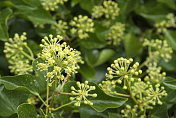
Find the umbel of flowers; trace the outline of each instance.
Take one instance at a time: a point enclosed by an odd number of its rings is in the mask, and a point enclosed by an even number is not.
[[[67,0],[41,0],[41,2],[44,8],[47,10],[56,11],[54,10],[58,9],[58,4],[65,4],[63,3],[69,1]]]
[[[43,48],[41,55],[39,57],[45,61],[42,63],[38,63],[38,67],[40,70],[44,70],[47,71],[47,75],[46,75],[50,80],[51,83],[53,79],[54,78],[58,78],[56,79],[62,80],[65,78],[65,74],[69,76],[72,74],[77,73],[77,69],[79,69],[79,67],[78,63],[83,63],[82,59],[81,58],[80,53],[81,52],[77,51],[66,44],[66,42],[61,43],[62,39],[63,38],[59,35],[56,36],[58,37],[53,37],[53,35],[49,35],[49,37],[46,36],[42,41],[43,44],[39,45]],[[52,71],[49,71],[49,68],[53,68]]]
[[[88,33],[91,32],[91,33],[94,32],[94,25],[93,20],[89,18],[86,16],[79,15],[78,17],[74,17],[72,21],[71,20],[70,24],[72,27],[71,32],[72,34],[77,36],[81,39],[84,39],[89,37]]]
[[[9,63],[9,68],[11,72],[17,75],[21,74],[25,74],[34,71],[32,70],[31,61],[34,60],[34,56],[33,53],[25,41],[27,40],[26,34],[25,32],[20,36],[19,34],[15,34],[14,37],[15,38],[9,38],[9,41],[5,43],[4,52]]]
[[[116,96],[120,96],[127,97],[133,100],[134,101],[134,105],[126,105],[126,107],[122,110],[121,111],[121,115],[124,117],[130,117],[134,116],[136,117],[145,118],[146,116],[146,110],[151,109],[153,109],[153,106],[157,104],[161,105],[162,103],[162,97],[167,96],[167,94],[164,87],[160,85],[160,82],[164,79],[165,75],[164,71],[161,75],[160,73],[160,69],[156,67],[154,68],[150,68],[150,70],[147,70],[147,75],[144,77],[145,81],[142,81],[139,77],[140,74],[142,74],[142,70],[139,69],[140,66],[138,62],[135,62],[132,66],[133,60],[132,58],[128,59],[121,57],[114,61],[114,63],[110,65],[112,66],[107,68],[108,72],[106,75],[107,79],[108,80],[102,81],[99,85],[102,89],[104,91],[108,94]],[[116,87],[122,87],[129,95],[128,94],[120,93]],[[156,71],[156,74],[155,72],[151,72],[151,70]]]
[[[113,19],[114,20],[116,16],[120,15],[119,14],[119,11],[118,4],[115,2],[111,0],[105,0],[101,6],[95,6],[93,9],[93,11],[92,16],[96,18],[99,18],[103,16],[104,14],[105,18],[109,19]]]
[[[74,97],[70,97],[70,98],[71,101],[75,100],[76,101],[74,105],[76,106],[80,106],[80,105],[83,100],[84,105],[85,104],[93,105],[93,102],[90,101],[86,98],[89,97],[97,97],[97,94],[96,93],[90,94],[89,92],[96,89],[96,87],[94,86],[90,86],[88,85],[88,81],[85,81],[85,83],[76,82],[78,83],[76,83],[78,88],[77,90],[74,86],[71,86],[71,90],[72,90],[71,92]]]

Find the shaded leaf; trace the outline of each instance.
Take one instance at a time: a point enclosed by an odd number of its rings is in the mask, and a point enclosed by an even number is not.
[[[164,85],[172,89],[176,89],[176,79],[171,77],[166,77],[163,82]]]
[[[0,12],[0,40],[5,41],[7,41],[9,37],[8,33],[8,29],[7,22],[9,18],[12,13],[12,10],[8,8],[5,9]]]
[[[167,41],[175,51],[176,49],[176,35],[175,31],[167,31],[169,30],[165,31],[165,37]]]

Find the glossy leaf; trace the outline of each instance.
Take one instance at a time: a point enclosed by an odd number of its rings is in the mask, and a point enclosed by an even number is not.
[[[163,84],[168,87],[172,89],[176,89],[176,79],[171,77],[166,77],[166,79],[164,79]]]
[[[20,107],[19,105],[17,110],[18,118],[37,118],[37,113],[34,106],[30,104],[24,103],[25,104],[21,104]]]
[[[90,78],[94,76],[95,72],[94,67],[93,69],[92,65],[88,64],[85,60],[85,63],[84,64],[80,64],[80,69],[78,71],[84,76],[88,78]]]
[[[28,93],[27,95],[26,93],[12,90],[9,90],[5,89],[2,85],[0,88],[1,89],[0,92],[0,116],[9,116],[17,112],[17,109],[18,105],[24,102],[25,102],[28,97]]]
[[[4,83],[5,88],[9,90],[15,90],[27,92],[35,95],[38,95],[39,86],[38,83],[37,78],[31,75],[27,75],[26,73],[26,75],[10,76],[8,76],[0,78],[0,83],[1,81],[3,85]]]
[[[95,66],[96,66],[100,65],[104,63],[108,60],[114,55],[115,51],[111,49],[105,49],[101,51],[99,55],[99,57],[97,61],[94,65]]]

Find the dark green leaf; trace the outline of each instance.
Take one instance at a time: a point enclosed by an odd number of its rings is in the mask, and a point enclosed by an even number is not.
[[[149,114],[149,118],[169,118],[167,109],[167,105],[165,104],[161,105],[156,105],[153,109]]]
[[[31,75],[20,75],[16,76],[8,76],[0,78],[0,82],[2,82],[5,86],[6,89],[11,90],[16,90],[23,91],[36,95],[38,95],[39,86],[38,83],[37,78]]]
[[[88,78],[90,78],[94,76],[95,72],[94,67],[93,69],[92,65],[88,64],[85,60],[85,63],[80,65],[80,69],[78,71],[84,76]]]
[[[176,49],[176,35],[175,31],[168,31],[168,29],[165,33],[165,37],[168,42],[175,51]]]
[[[7,22],[9,18],[12,13],[12,10],[8,8],[5,9],[1,11],[0,12],[0,40],[3,41],[7,41],[9,37],[8,33],[8,29]]]
[[[37,118],[37,113],[34,106],[30,104],[24,103],[25,104],[21,104],[20,107],[19,105],[17,110],[18,118]]]
[[[158,2],[163,3],[169,7],[173,9],[176,9],[176,4],[175,0],[157,0]]]
[[[105,49],[101,51],[99,55],[99,57],[97,61],[94,65],[95,66],[96,66],[100,65],[104,63],[108,60],[114,55],[115,51],[111,49]]]
[[[164,85],[172,89],[176,89],[176,79],[171,77],[166,77],[163,82]]]
[[[17,112],[17,109],[18,105],[24,102],[25,102],[28,97],[28,94],[27,94],[23,92],[8,90],[2,87],[4,86],[1,86],[0,88],[1,89],[3,89],[2,91],[0,90],[0,116],[9,116]]]
[[[142,51],[142,46],[139,41],[134,35],[134,34],[129,33],[127,34],[126,35],[124,40],[124,44],[127,57],[134,57],[141,53]]]

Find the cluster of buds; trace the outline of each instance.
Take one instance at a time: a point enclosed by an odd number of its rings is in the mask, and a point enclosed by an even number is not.
[[[45,36],[44,39],[42,39],[43,44],[39,45],[43,48],[41,55],[39,57],[44,60],[44,63],[38,63],[38,69],[43,70],[44,70],[48,71],[47,74],[47,78],[49,78],[51,83],[53,78],[59,78],[57,79],[62,80],[65,78],[64,75],[65,74],[69,75],[69,76],[73,73],[77,73],[77,69],[79,69],[79,67],[78,62],[83,63],[82,58],[81,60],[80,52],[75,50],[75,49],[70,48],[66,43],[67,42],[63,42],[61,45],[60,43],[62,39],[62,36],[58,35],[54,39],[53,35],[49,35],[49,37]],[[51,71],[48,69],[52,67],[54,69]]]
[[[33,54],[29,47],[28,48],[26,41],[25,43],[26,38],[27,40],[26,33],[24,33],[20,36],[17,34],[15,34],[14,38],[9,38],[9,41],[7,42],[5,42],[4,52],[6,56],[6,58],[7,58],[10,65],[9,66],[10,71],[13,73],[18,74],[16,75],[21,74],[25,74],[33,71],[32,69],[31,60],[33,60],[34,59]]]
[[[130,105],[126,105],[125,108],[126,109],[121,110],[121,113],[123,117],[131,118],[132,117],[137,117],[138,115],[137,111],[138,107],[136,104],[133,109]]]
[[[169,13],[166,17],[164,21],[163,19],[161,22],[155,24],[156,30],[157,28],[157,33],[164,33],[167,29],[168,28],[173,28],[171,27],[176,28],[176,18],[173,13]]]
[[[151,53],[151,55],[153,57],[149,57],[150,58],[151,58],[151,61],[149,62],[153,61],[153,58],[157,58],[158,56],[162,58],[165,62],[168,62],[172,57],[173,50],[172,49],[168,44],[166,40],[162,40],[164,41],[158,39],[149,41],[148,39],[145,39],[145,43],[144,41],[143,46],[148,46],[150,52],[149,51],[149,56],[150,56]],[[154,55],[155,53],[155,56],[153,56],[152,55]]]
[[[91,94],[93,93],[90,94],[89,92],[96,89],[96,87],[94,86],[90,86],[88,85],[88,81],[86,81],[83,83],[78,82],[76,83],[77,85],[76,89],[74,86],[71,86],[71,90],[72,90],[71,92],[74,97],[70,97],[71,102],[72,101],[74,100],[76,101],[74,105],[76,106],[80,106],[82,101],[84,104],[93,105],[93,102],[90,101],[86,98],[89,97],[95,97],[93,98],[97,97],[97,94],[95,93]]]
[[[71,32],[73,35],[77,35],[80,39],[84,39],[89,37],[88,33],[90,32],[94,32],[94,27],[93,29],[94,25],[93,20],[89,18],[86,16],[79,15],[78,17],[74,17],[72,21],[71,20],[70,24],[73,28],[72,27]]]
[[[93,9],[93,11],[92,16],[96,18],[98,18],[104,15],[105,17],[105,18],[109,19],[113,19],[114,20],[117,15],[118,17],[119,13],[119,8],[117,3],[111,0],[106,0],[108,1],[104,1],[102,6],[95,6]]]
[[[160,100],[163,96],[167,96],[166,90],[165,92],[163,85],[161,88],[160,85],[161,84],[156,84],[154,88],[152,85],[149,85],[149,87],[146,91],[146,95],[148,95],[144,98],[144,102],[145,101],[153,105],[156,105],[156,103],[160,105],[162,104],[161,100]]]
[[[59,20],[55,26],[54,24],[51,28],[56,30],[57,35],[58,34],[60,34],[64,35],[65,34],[67,29],[68,29],[67,22],[61,21],[63,20]]]
[[[122,57],[114,61],[114,62],[115,63],[110,65],[112,66],[107,68],[108,72],[108,74],[106,73],[107,80],[108,79],[112,79],[116,78],[117,83],[121,84],[123,82],[124,84],[123,89],[127,89],[127,83],[131,81],[132,82],[134,81],[134,77],[132,76],[139,76],[137,75],[142,74],[142,70],[139,70],[137,69],[139,65],[139,63],[137,62],[132,66],[130,68],[130,64],[134,61],[133,60],[132,58],[128,59],[126,59]],[[142,80],[139,77],[138,81]]]
[[[116,45],[119,45],[121,40],[123,39],[124,32],[125,28],[124,24],[123,24],[119,22],[116,23],[116,24],[110,27],[110,31],[108,34],[107,32],[106,39],[110,44]]]
[[[41,3],[46,10],[49,11],[49,10],[53,11],[57,9],[58,9],[58,4],[65,4],[63,3],[69,1],[67,0],[41,0]]]
[[[99,84],[99,86],[105,93],[109,94],[113,94],[115,91],[113,93],[112,88],[113,90],[116,86],[116,81],[112,80],[113,81],[108,80],[106,81],[101,81],[103,82]]]
[[[146,72],[148,73],[148,76],[147,76],[143,79],[149,83],[157,83],[155,84],[160,83],[161,83],[164,78],[165,78],[166,74],[167,73],[163,72],[161,74],[161,67],[157,67],[157,63],[153,62],[155,63],[150,63],[148,64],[148,68]]]
[[[33,97],[29,97],[27,100],[28,104],[34,104],[34,105],[38,103],[39,99],[36,99],[38,98],[31,96]]]

